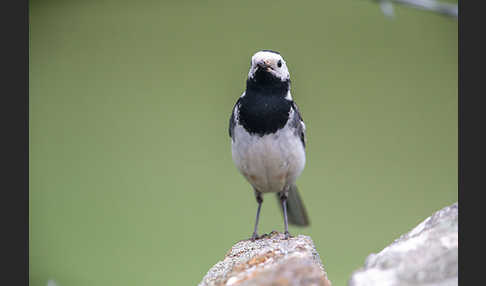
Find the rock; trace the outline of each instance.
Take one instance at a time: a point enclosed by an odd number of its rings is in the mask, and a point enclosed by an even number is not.
[[[230,286],[265,285],[279,286],[302,285],[331,286],[318,254],[310,237],[302,235],[292,237],[287,240],[284,239],[284,234],[276,232],[265,235],[254,241],[248,240],[244,240],[237,243],[228,251],[223,260],[215,264],[208,272],[199,284],[199,286],[219,286],[226,285]]]
[[[364,267],[354,272],[348,284],[350,286],[366,286],[370,285],[397,286],[433,286],[441,286],[458,285],[458,202],[440,210],[425,220],[412,230],[396,240],[377,254],[372,254],[367,257]]]

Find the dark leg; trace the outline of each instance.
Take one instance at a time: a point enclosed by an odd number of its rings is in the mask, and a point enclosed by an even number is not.
[[[263,202],[262,193],[255,190],[255,195],[258,205],[257,211],[255,224],[254,229],[254,231],[252,235],[251,240],[254,240],[258,238],[258,234],[257,232],[258,228],[259,218],[262,202]]]
[[[280,195],[280,201],[282,205],[284,216],[284,224],[285,230],[284,235],[285,233],[285,239],[288,239],[290,235],[288,230],[288,226],[287,207],[287,196],[288,198],[287,192],[281,192]]]

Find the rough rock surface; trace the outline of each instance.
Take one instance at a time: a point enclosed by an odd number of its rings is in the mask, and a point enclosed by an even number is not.
[[[292,237],[287,240],[284,239],[284,234],[276,232],[265,235],[254,241],[248,240],[244,240],[237,243],[230,249],[223,259],[212,267],[200,283],[199,286],[231,285],[232,286],[265,285],[280,286],[301,285],[330,286],[331,284],[323,267],[320,258],[310,237],[302,235]]]
[[[364,267],[354,272],[348,284],[350,286],[369,286],[373,285],[392,286],[447,286],[458,285],[458,202],[440,210],[425,220],[412,230],[396,240],[390,245],[377,254],[370,254],[366,260]]]

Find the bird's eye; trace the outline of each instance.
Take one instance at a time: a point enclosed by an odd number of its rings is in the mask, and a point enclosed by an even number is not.
[[[277,64],[278,67],[280,68],[282,65],[282,63],[280,59]]]

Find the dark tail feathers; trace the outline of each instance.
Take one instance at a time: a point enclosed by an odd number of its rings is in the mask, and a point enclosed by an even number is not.
[[[302,201],[298,192],[297,186],[294,184],[289,190],[287,202],[287,209],[288,223],[297,226],[303,226],[301,227],[308,226],[310,223],[307,213]],[[280,199],[278,199],[279,204],[283,214],[283,209],[280,203]],[[278,192],[276,197],[279,198]]]

